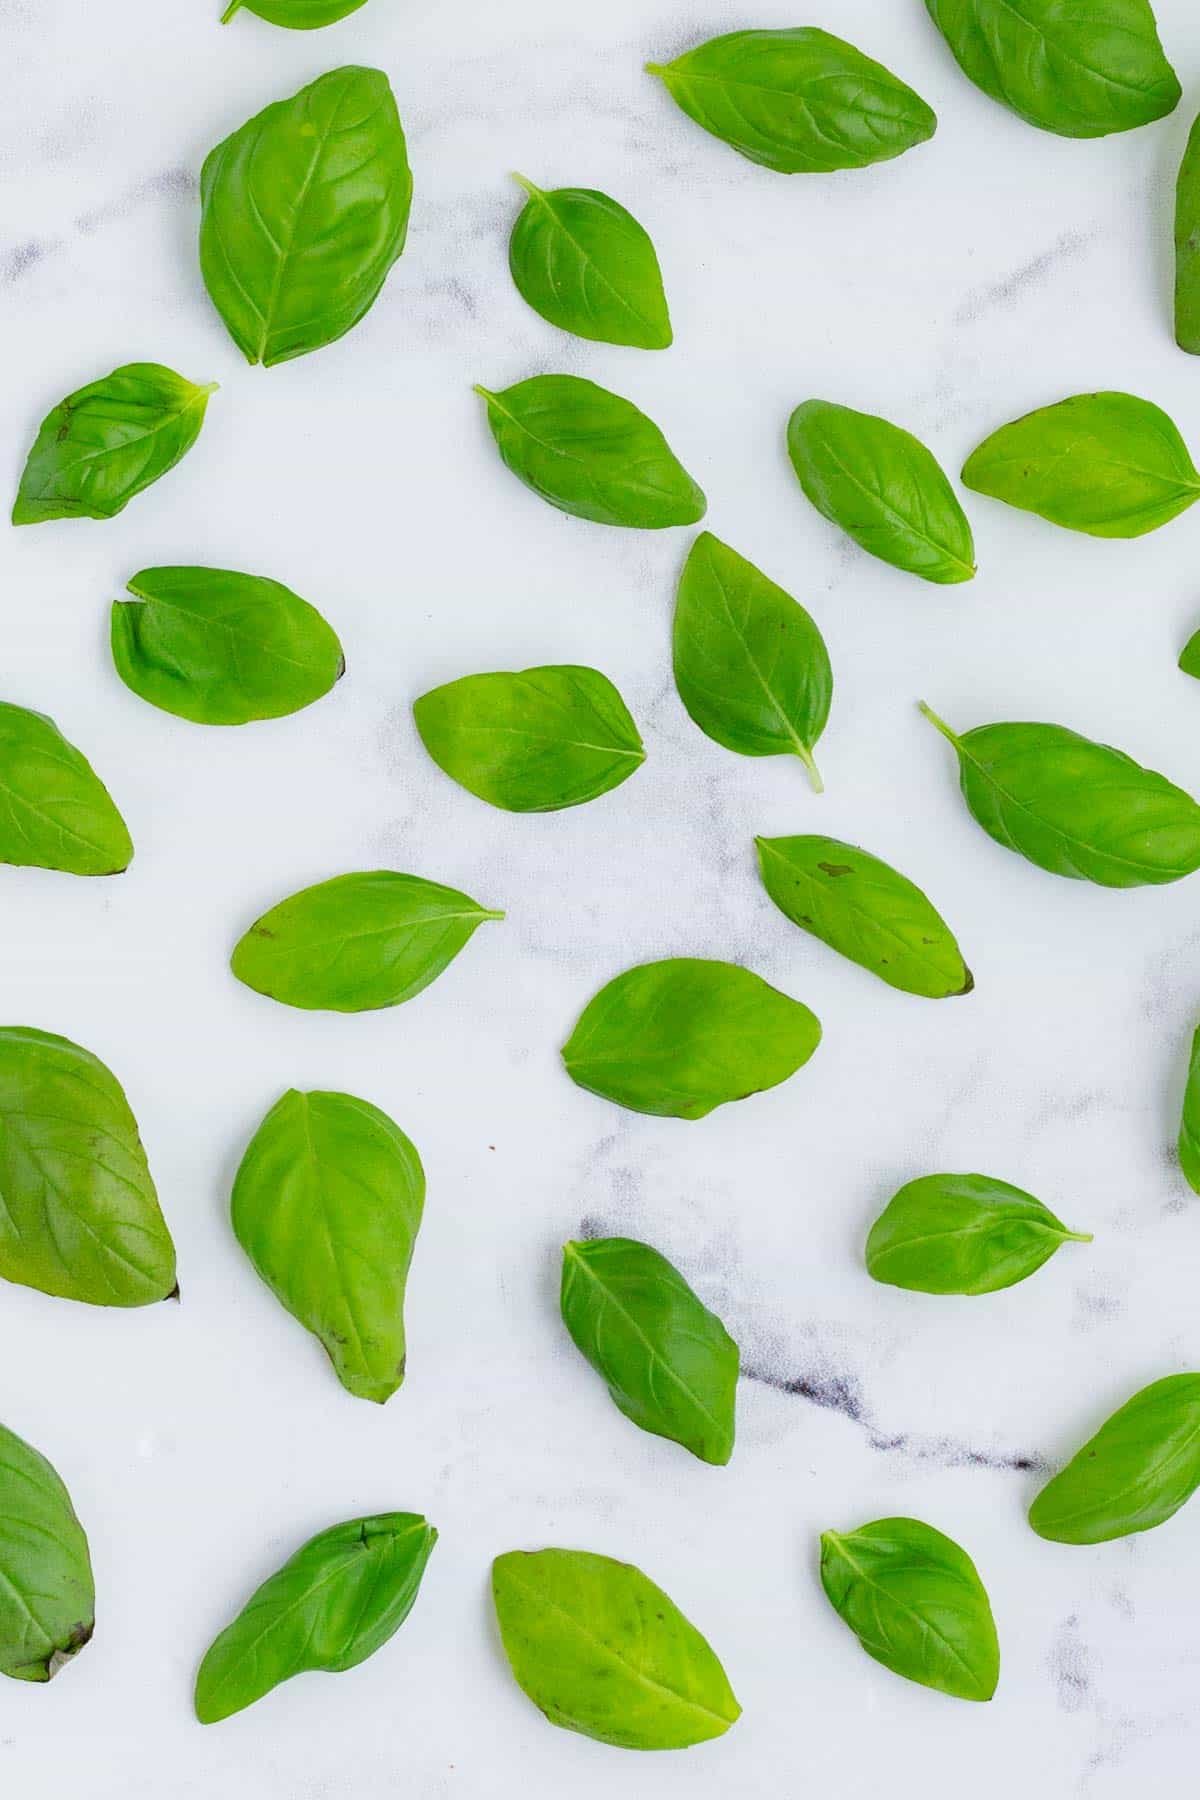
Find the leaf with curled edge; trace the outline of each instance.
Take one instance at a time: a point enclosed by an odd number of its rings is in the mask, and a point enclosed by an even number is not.
[[[95,1595],[88,1540],[60,1476],[42,1455],[5,1427],[0,1426],[0,1672],[19,1680],[46,1683],[90,1641],[94,1629]]]
[[[0,861],[90,877],[123,873],[133,857],[133,846],[127,827],[109,793],[85,757],[45,715],[7,703],[0,703]]]

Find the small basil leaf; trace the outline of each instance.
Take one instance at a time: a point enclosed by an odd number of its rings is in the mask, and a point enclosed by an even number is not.
[[[351,330],[371,309],[405,244],[413,188],[405,141],[390,83],[381,71],[350,66],[329,72],[290,98],[267,106],[208,155],[201,176],[200,262],[205,285],[234,340],[249,362],[270,366],[325,346]]]
[[[12,1432],[0,1425],[0,1672],[17,1680],[46,1683],[90,1641],[94,1629],[95,1595],[88,1541],[61,1478],[45,1458]]]
[[[195,1688],[195,1712],[201,1723],[213,1724],[247,1708],[284,1681],[306,1671],[342,1673],[365,1661],[391,1638],[410,1614],[438,1534],[422,1515],[398,1512],[347,1521],[316,1535],[259,1587],[240,1614],[214,1641],[200,1665]]]
[[[954,1541],[922,1521],[907,1517],[877,1520],[845,1535],[830,1530],[821,1535],[821,1579],[827,1598],[870,1656],[898,1675],[954,1697],[979,1702],[991,1700],[999,1679],[999,1644],[988,1595],[971,1559]]]
[[[1200,869],[1200,805],[1160,774],[1143,768],[1122,752],[1057,725],[1037,723],[999,723],[976,728],[959,737],[922,702],[922,711],[953,746],[959,759],[961,789],[972,816],[995,841],[1051,873],[1118,889],[1174,882]]]
[[[673,631],[673,667],[679,695],[691,718],[708,737],[739,754],[754,756],[793,754],[804,763],[815,791],[823,788],[812,754],[828,719],[834,682],[827,649],[818,627],[804,608],[756,567],[712,534],[704,531],[692,546],[679,585]]]
[[[647,64],[648,72],[660,77],[675,102],[697,124],[753,162],[782,173],[807,173],[859,168],[897,156],[934,136],[937,116],[911,88],[847,42],[814,27],[775,30],[746,30],[720,36],[696,47],[666,65]]]
[[[426,693],[413,704],[416,725],[427,752],[445,773],[488,804],[517,813],[554,811],[588,802],[624,783],[641,766],[646,754],[638,731],[613,683],[592,668],[548,665],[519,673],[497,672],[463,678]]]
[[[426,1178],[414,1145],[385,1113],[364,1100],[343,1093],[290,1091],[270,1110],[248,1146],[234,1182],[231,1209],[234,1233],[257,1271],[286,1309],[321,1341],[343,1386],[356,1396],[382,1403],[400,1387],[405,1374],[406,1346],[403,1310],[408,1272],[423,1211]]]
[[[595,190],[568,188],[544,191],[522,176],[514,177],[529,197],[513,229],[509,250],[510,269],[516,287],[528,304],[551,324],[584,339],[653,350],[669,348],[673,338],[660,267],[652,240],[637,220],[613,199]]]
[[[1184,672],[1195,678],[1200,679],[1200,631],[1196,631],[1188,641],[1180,655],[1178,667]]]
[[[679,1272],[665,1257],[647,1245],[624,1237],[566,1243],[564,1247],[560,1300],[563,1320],[578,1349],[605,1380],[615,1405],[641,1429],[680,1444],[706,1463],[725,1465],[733,1452],[739,1351],[719,1319],[704,1305]]]
[[[1160,528],[1200,499],[1200,479],[1182,437],[1171,419],[1153,403],[1119,391],[1079,395],[1030,413],[992,434],[969,457],[961,474],[966,487],[1036,514],[1062,527],[1105,538],[1134,538]]]
[[[899,872],[855,846],[822,835],[755,840],[762,879],[770,898],[792,922],[901,991],[930,998],[958,996],[971,992],[975,984],[951,930],[923,892]]]
[[[1184,1098],[1178,1145],[1178,1155],[1184,1175],[1194,1192],[1200,1195],[1200,1027],[1194,1034]]]
[[[108,791],[81,752],[64,738],[54,723],[44,715],[0,701],[0,765],[4,804],[0,814],[0,862],[51,869],[83,876],[113,875],[127,869],[134,849],[126,826]]]
[[[825,401],[809,400],[794,410],[788,428],[788,452],[804,493],[817,510],[873,556],[936,584],[966,582],[976,574],[972,530],[943,470],[925,446],[912,435],[884,419]]]
[[[476,387],[486,404],[489,425],[505,465],[529,488],[563,512],[599,523],[626,528],[659,529],[696,523],[706,512],[705,495],[674,456],[659,428],[627,400],[587,380],[567,375],[544,375],[528,379],[498,394]]]
[[[1182,96],[1179,81],[1165,57],[1148,0],[1089,0],[1086,6],[1064,6],[1060,0],[926,0],[928,11],[966,75],[989,96],[1007,106],[1032,125],[1067,137],[1092,138],[1143,126],[1172,112]]]
[[[136,1307],[169,1298],[176,1289],[175,1251],[158,1200],[135,1120],[120,1085],[100,1060],[71,1041],[32,1028],[0,1027],[0,1277],[58,1296],[99,1305]]]
[[[820,1042],[821,1026],[811,1011],[742,967],[721,961],[677,958],[637,965],[610,981],[586,1006],[561,1054],[568,1072],[577,1085],[634,1111],[697,1121],[722,1104],[742,1099],[785,1081],[809,1060]]]
[[[1200,354],[1200,116],[1192,126],[1178,175],[1176,193],[1175,231],[1176,276],[1175,283],[1175,335],[1179,347],[1192,354]]]
[[[300,891],[275,906],[250,927],[234,950],[231,969],[248,988],[300,1009],[357,1012],[401,1004],[419,994],[453,961],[482,922],[504,918],[501,912],[486,910],[462,893],[416,876],[389,871],[344,874]]]
[[[111,617],[111,649],[118,675],[135,694],[170,714],[201,724],[232,725],[284,716],[305,708],[330,690],[346,667],[338,639],[321,614],[289,589],[267,578],[205,567],[164,567],[143,570],[127,583],[134,600],[114,602]]]
[[[337,22],[353,13],[365,4],[365,0],[232,0],[221,17],[221,23],[227,23],[243,8],[274,25],[299,30],[316,29]]]
[[[619,1747],[646,1751],[684,1748],[723,1735],[740,1715],[740,1707],[712,1647],[660,1589],[635,1567],[607,1557],[581,1551],[550,1549],[531,1553],[509,1552],[493,1562],[493,1595],[504,1649],[518,1685],[553,1724]]]
[[[108,519],[117,516],[134,497],[175,467],[200,435],[208,400],[218,385],[196,386],[161,364],[127,364],[65,398],[44,419],[26,462],[11,520],[17,526],[65,518]]]
[[[879,1283],[931,1294],[980,1295],[1010,1287],[1032,1275],[1066,1242],[1089,1243],[1092,1236],[1071,1231],[1035,1197],[1005,1182],[978,1174],[938,1174],[917,1179],[900,1188],[871,1228],[866,1247],[867,1271]]]
[[[1094,1544],[1156,1528],[1176,1513],[1200,1486],[1200,1373],[1185,1373],[1162,1379],[1140,1390],[1120,1408],[1039,1493],[1029,1510],[1029,1523],[1040,1537],[1064,1544]]]

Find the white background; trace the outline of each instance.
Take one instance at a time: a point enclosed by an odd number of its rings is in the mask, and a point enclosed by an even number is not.
[[[1168,122],[1089,144],[1036,132],[967,84],[916,0],[822,0],[808,12],[908,78],[939,112],[934,141],[873,171],[787,179],[752,166],[687,122],[640,67],[725,28],[797,23],[789,1],[643,0],[378,0],[324,33],[285,33],[245,15],[219,29],[217,0],[2,0],[0,427],[8,493],[41,417],[62,395],[128,360],[154,359],[221,387],[188,460],[117,519],[0,531],[2,695],[51,714],[110,784],[138,845],[130,872],[106,883],[13,869],[0,878],[0,1018],[68,1034],[105,1059],[129,1092],[179,1251],[182,1304],[111,1314],[7,1286],[0,1295],[0,1417],[59,1467],[91,1536],[99,1596],[95,1643],[48,1688],[2,1685],[0,1784],[20,1800],[356,1800],[636,1795],[636,1800],[1002,1796],[1189,1792],[1200,1742],[1200,1514],[1096,1550],[1046,1545],[1023,1522],[1040,1478],[1013,1460],[1061,1461],[1135,1387],[1198,1362],[1195,1205],[1170,1152],[1200,985],[1200,881],[1119,894],[1051,878],[992,844],[964,813],[948,749],[915,712],[923,695],[958,728],[1004,718],[1052,719],[1110,741],[1200,793],[1200,690],[1174,663],[1200,616],[1200,509],[1140,543],[1101,543],[972,498],[981,572],[973,585],[939,590],[864,558],[805,504],[782,449],[789,409],[814,394],[882,413],[920,434],[953,472],[984,433],[1028,408],[1092,387],[1121,387],[1163,403],[1200,447],[1200,368],[1171,342],[1170,187],[1199,93],[1200,31],[1191,0],[1158,0],[1161,31],[1188,95]],[[798,764],[732,757],[693,728],[671,689],[668,648],[673,586],[691,534],[620,533],[557,515],[501,468],[471,389],[556,369],[587,374],[642,404],[710,495],[709,525],[809,605],[829,641],[838,686],[815,799]],[[350,60],[390,73],[417,179],[410,245],[369,319],[335,346],[267,372],[244,365],[203,292],[196,261],[197,177],[205,152],[263,104]],[[386,1107],[421,1149],[430,1193],[409,1289],[409,1379],[383,1411],[344,1394],[319,1349],[256,1279],[227,1225],[230,1177],[259,1118],[287,1085],[345,1088]],[[638,1758],[550,1728],[515,1687],[498,1650],[486,1585],[494,1553],[552,1543],[602,1550],[641,1564],[712,1639],[746,1711],[725,1739],[685,1754]],[[569,1084],[556,1051],[593,989],[628,963],[677,952],[743,960],[821,1014],[826,1043],[792,1083],[693,1125],[627,1115]],[[350,670],[333,695],[292,720],[220,732],[172,720],[125,691],[107,658],[107,606],[138,568],[205,561],[277,576],[323,609],[344,640]],[[664,1249],[728,1321],[747,1364],[733,1465],[715,1471],[630,1426],[567,1342],[556,1314],[558,1245],[587,1219]],[[195,1725],[189,1695],[198,1657],[259,1581],[313,1531],[384,1508],[425,1510],[443,1534],[412,1617],[389,1647],[349,1676],[300,1678],[226,1725]],[[377,865],[416,871],[507,909],[424,997],[400,1010],[347,1018],[289,1012],[237,986],[226,964],[234,939],[267,905],[314,879]],[[554,661],[594,663],[618,683],[647,738],[645,769],[601,802],[558,816],[510,818],[457,789],[425,758],[410,722],[413,697],[460,673]],[[1000,1692],[988,1708],[947,1701],[871,1664],[822,1599],[815,1535],[894,1512],[923,1516],[967,1546],[991,1590],[1004,1650]],[[979,984],[970,999],[935,1004],[896,994],[788,926],[757,885],[751,837],[818,829],[861,843],[918,879],[956,928]],[[541,184],[596,185],[629,205],[659,245],[678,339],[666,355],[587,345],[556,333],[520,302],[505,267],[517,168]],[[860,1262],[865,1228],[900,1182],[935,1169],[981,1169],[1029,1187],[1096,1244],[1069,1248],[1027,1285],[987,1300],[936,1300],[872,1285]]]

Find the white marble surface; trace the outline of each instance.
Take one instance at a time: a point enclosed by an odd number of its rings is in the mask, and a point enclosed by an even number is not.
[[[1047,717],[1110,740],[1200,792],[1200,692],[1173,664],[1200,615],[1200,510],[1140,543],[1099,543],[976,500],[979,579],[938,591],[860,556],[802,501],[781,446],[789,408],[814,393],[884,413],[920,433],[951,468],[994,425],[1034,405],[1102,385],[1160,401],[1200,444],[1200,366],[1173,349],[1168,318],[1170,182],[1197,99],[1200,37],[1191,0],[1158,0],[1163,35],[1189,93],[1174,119],[1090,145],[1036,133],[964,81],[915,0],[822,0],[808,12],[911,79],[941,116],[934,142],[872,172],[786,180],[750,166],[678,116],[640,66],[723,28],[797,22],[788,1],[678,0],[380,0],[321,34],[215,22],[216,0],[2,0],[0,415],[9,491],[40,416],[64,393],[127,359],[157,359],[222,386],[188,462],[114,521],[0,531],[3,695],[51,713],[109,780],[138,844],[131,872],[105,885],[10,869],[0,879],[0,1015],[77,1037],[114,1067],[137,1111],[180,1255],[183,1304],[113,1315],[6,1287],[0,1297],[0,1416],[58,1464],[91,1534],[100,1596],[95,1644],[47,1690],[6,1683],[0,1698],[0,1784],[20,1800],[357,1800],[636,1795],[636,1800],[1124,1795],[1190,1792],[1200,1741],[1196,1507],[1155,1533],[1092,1550],[1045,1545],[1023,1521],[1039,1479],[1136,1386],[1198,1362],[1195,1205],[1170,1155],[1190,1031],[1200,1008],[1200,881],[1121,894],[1052,879],[996,847],[964,814],[946,748],[915,713],[923,694],[955,724]],[[687,533],[623,534],[560,517],[500,468],[471,389],[555,368],[588,374],[642,403],[710,493],[709,524],[808,603],[829,639],[838,685],[817,800],[794,764],[738,760],[692,728],[669,682],[668,618]],[[346,60],[387,69],[409,133],[417,190],[409,249],[367,322],[336,346],[266,373],[244,366],[205,297],[196,265],[197,173],[208,148],[262,105]],[[430,1197],[410,1286],[410,1377],[383,1412],[351,1399],[251,1271],[227,1227],[228,1184],[251,1128],[286,1085],[347,1087],[391,1110],[424,1154]],[[551,1542],[600,1549],[642,1564],[713,1639],[746,1711],[726,1739],[684,1755],[635,1758],[548,1727],[512,1684],[490,1624],[486,1568],[496,1551]],[[627,1115],[570,1086],[555,1051],[593,988],[626,964],[673,951],[742,959],[820,1012],[826,1044],[791,1084],[692,1126]],[[153,711],[120,686],[106,656],[107,605],[138,567],[177,560],[249,568],[283,578],[328,612],[348,647],[349,675],[329,700],[285,722],[211,733]],[[566,1342],[555,1312],[557,1245],[587,1219],[660,1245],[722,1312],[745,1350],[738,1454],[718,1472],[631,1428]],[[298,1680],[228,1725],[202,1730],[189,1713],[197,1657],[258,1580],[315,1529],[357,1511],[423,1508],[443,1533],[417,1607],[397,1640],[352,1676]],[[418,1003],[358,1019],[297,1015],[239,988],[225,966],[233,940],[264,906],[311,879],[385,863],[444,879],[508,911]],[[646,733],[646,769],[602,802],[557,817],[509,818],[453,787],[423,756],[408,713],[416,693],[470,669],[590,661],[616,679]],[[824,1602],[814,1574],[815,1533],[897,1511],[923,1516],[967,1545],[992,1591],[1005,1660],[996,1702],[971,1708],[901,1682],[867,1660]],[[863,843],[920,879],[956,926],[979,981],[971,999],[937,1005],[897,995],[789,928],[757,886],[751,835],[823,829]],[[523,307],[505,269],[515,167],[542,182],[601,186],[632,207],[659,243],[678,334],[661,357],[565,339]],[[936,1169],[980,1168],[1029,1187],[1095,1239],[1007,1295],[943,1302],[874,1286],[860,1264],[865,1226],[902,1180]]]

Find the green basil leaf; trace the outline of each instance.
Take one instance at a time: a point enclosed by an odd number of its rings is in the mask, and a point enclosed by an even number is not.
[[[564,1246],[560,1299],[562,1317],[576,1346],[606,1382],[615,1405],[641,1429],[680,1444],[705,1463],[727,1465],[733,1453],[739,1350],[723,1325],[664,1256],[646,1244],[624,1237],[571,1242]]]
[[[456,957],[482,922],[503,919],[504,913],[485,909],[461,892],[415,876],[389,871],[344,874],[300,891],[275,906],[252,925],[235,948],[231,965],[235,976],[247,986],[282,1003],[303,1009],[356,1012],[394,1006],[412,998],[432,983]]]
[[[717,1107],[781,1084],[807,1062],[821,1041],[821,1025],[809,1008],[778,991],[747,969],[722,961],[676,958],[639,965],[612,979],[586,1006],[561,1054],[569,1075],[579,1086],[634,1111],[691,1120],[701,1119]]]
[[[1174,240],[1176,261],[1175,294],[1175,335],[1179,347],[1192,354],[1200,354],[1200,116],[1192,126],[1177,178]]]
[[[1161,774],[1143,768],[1122,752],[1057,725],[1037,723],[999,723],[976,728],[959,737],[922,702],[921,710],[954,747],[959,761],[962,793],[974,818],[995,841],[1051,873],[1117,889],[1174,882],[1200,868],[1200,806]]]
[[[890,866],[857,847],[822,835],[755,840],[762,880],[772,900],[789,920],[901,991],[930,998],[956,997],[971,992],[975,983],[950,928],[920,889]]]
[[[423,1209],[426,1178],[415,1147],[389,1116],[366,1101],[345,1093],[288,1091],[269,1111],[247,1148],[234,1182],[231,1210],[234,1233],[262,1279],[291,1314],[321,1341],[344,1388],[358,1397],[383,1403],[405,1379],[406,1345],[403,1311],[407,1278]]]
[[[1189,1067],[1184,1096],[1178,1146],[1180,1164],[1186,1179],[1195,1193],[1200,1194],[1200,1027],[1193,1036]]]
[[[166,1299],[176,1291],[175,1251],[158,1200],[136,1123],[120,1085],[100,1059],[70,1041],[33,1028],[0,1027],[0,1277],[58,1296],[99,1305],[134,1307]]]
[[[493,1562],[493,1595],[504,1649],[519,1686],[553,1724],[619,1747],[646,1751],[684,1748],[723,1735],[742,1712],[718,1659],[708,1643],[661,1589],[634,1567],[607,1557],[581,1551],[550,1549],[531,1553],[509,1552]]]
[[[898,1675],[956,1698],[980,1702],[991,1700],[999,1679],[999,1644],[988,1595],[970,1557],[954,1541],[920,1520],[890,1517],[870,1523],[844,1535],[829,1530],[821,1536],[821,1582],[831,1604],[871,1657]]]
[[[414,718],[424,746],[439,767],[468,791],[492,805],[516,813],[555,811],[590,801],[622,784],[642,765],[646,754],[638,731],[614,685],[596,670],[577,666],[545,666],[518,673],[498,672],[466,677],[428,692],[414,703]]]
[[[247,1708],[283,1682],[307,1670],[342,1673],[364,1662],[391,1638],[410,1614],[438,1534],[422,1515],[398,1512],[347,1521],[316,1535],[259,1587],[240,1614],[214,1641],[200,1665],[195,1688],[195,1712],[201,1723],[213,1724]]]
[[[271,104],[216,147],[205,160],[201,180],[200,262],[205,285],[230,334],[249,362],[270,366],[328,345],[352,329],[372,307],[405,243],[413,188],[404,135],[388,79],[381,71],[350,66],[327,73],[289,99]]]
[[[1003,1181],[979,1174],[936,1174],[911,1181],[896,1193],[871,1228],[866,1247],[866,1265],[871,1276],[880,1283],[931,1294],[980,1295],[1005,1289],[1031,1276],[1066,1242],[1091,1243],[1091,1235],[1071,1231],[1035,1197]]]
[[[637,220],[611,197],[592,189],[564,188],[545,192],[520,175],[514,177],[529,197],[512,231],[509,249],[510,270],[517,289],[531,307],[554,326],[585,339],[652,350],[669,348],[673,337],[658,258],[652,240]]]
[[[976,574],[972,530],[943,470],[926,447],[906,431],[884,419],[826,401],[809,400],[793,411],[788,429],[788,452],[804,493],[817,510],[873,556],[934,583],[949,584],[969,580]]]
[[[1036,127],[1068,137],[1093,138],[1142,126],[1173,112],[1181,96],[1180,84],[1164,54],[1149,0],[1087,0],[1087,5],[1063,5],[1060,0],[926,0],[928,11],[966,75],[987,94]]]
[[[838,37],[813,27],[773,30],[745,30],[723,35],[697,46],[667,65],[647,64],[647,71],[661,78],[675,102],[698,125],[752,161],[780,173],[807,173],[859,168],[897,156],[934,136],[937,116],[917,94],[887,70]]]
[[[828,719],[834,682],[827,649],[818,627],[804,608],[756,567],[709,532],[703,532],[692,546],[679,585],[673,631],[673,667],[679,695],[691,718],[707,736],[732,751],[751,756],[793,754],[803,762],[816,792],[823,788],[812,754]]]
[[[126,869],[134,854],[127,827],[105,787],[81,752],[67,741],[49,717],[0,701],[0,861],[87,876],[113,875]]]
[[[569,375],[542,375],[523,381],[496,395],[477,385],[476,390],[486,403],[489,425],[504,463],[524,484],[561,511],[599,523],[626,528],[659,529],[696,523],[706,513],[705,495],[675,457],[659,428],[629,401],[589,381]]]
[[[121,513],[130,500],[172,469],[195,443],[203,423],[208,401],[218,384],[196,386],[166,367],[149,362],[120,366],[109,375],[74,392],[52,409],[43,421],[25,465],[11,519],[16,526],[67,518],[109,519]]]
[[[1135,538],[1157,529],[1188,509],[1200,496],[1200,477],[1177,427],[1162,410],[1148,401],[1118,391],[1079,395],[1033,412],[993,433],[969,456],[961,475],[967,487],[1071,529],[1102,538]]]
[[[1196,631],[1188,641],[1181,653],[1178,665],[1182,671],[1195,678],[1200,679],[1200,631]]]
[[[1120,1408],[1039,1493],[1029,1510],[1029,1523],[1040,1537],[1064,1544],[1094,1544],[1156,1528],[1175,1514],[1200,1486],[1200,1373],[1186,1373],[1164,1378],[1140,1390]]]
[[[315,29],[337,22],[355,12],[364,4],[366,0],[232,0],[221,17],[221,23],[227,23],[243,8],[269,23],[286,28],[302,30]]]
[[[95,1593],[88,1541],[60,1476],[45,1458],[12,1432],[0,1425],[0,1672],[13,1678],[41,1684],[49,1680],[89,1642],[94,1630]]]

